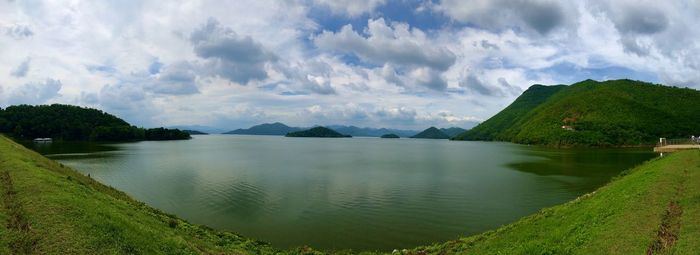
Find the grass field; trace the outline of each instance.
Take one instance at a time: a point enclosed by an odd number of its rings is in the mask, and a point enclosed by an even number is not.
[[[0,135],[0,254],[323,254],[306,247],[290,250],[284,250],[228,232],[223,232],[192,224],[152,208],[73,170],[23,147]],[[489,232],[444,243],[396,251],[397,254],[666,254],[698,254],[700,247],[700,150],[673,153],[628,171],[609,184],[592,193],[565,204],[545,209],[536,214]]]

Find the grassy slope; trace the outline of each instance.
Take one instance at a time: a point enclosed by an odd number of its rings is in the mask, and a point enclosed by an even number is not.
[[[193,225],[149,207],[128,197],[123,193],[98,183],[68,168],[28,150],[0,135],[0,177],[5,173],[11,177],[14,194],[9,200],[17,206],[8,207],[8,187],[3,180],[0,195],[0,220],[5,223],[19,212],[29,227],[24,229],[8,224],[0,224],[0,254],[9,254],[23,251],[52,254],[127,254],[299,254],[318,253],[307,248],[283,251],[228,232],[215,231],[202,226]],[[662,253],[688,254],[700,250],[700,176],[700,151],[684,151],[654,160],[635,169],[591,194],[565,204],[545,209],[538,213],[524,218],[515,223],[482,234],[444,243],[407,250],[405,254],[528,254],[643,254],[658,238],[657,233],[663,222],[680,222],[680,227],[673,231],[679,233],[679,239]],[[671,203],[676,201],[682,210],[680,216],[668,221],[667,211]]]
[[[0,219],[3,223],[0,227],[0,254],[19,253],[26,251],[41,254],[201,254],[258,254],[297,253],[303,249],[283,252],[262,243],[247,239],[232,233],[215,231],[202,226],[193,225],[149,207],[130,198],[124,193],[103,185],[71,169],[39,155],[0,135],[0,174],[7,173],[11,177],[15,193],[12,200],[21,206],[21,215],[29,225],[28,229],[9,227],[6,223],[9,215],[13,213],[7,206],[0,207]],[[7,185],[2,185],[3,204],[7,205]]]
[[[515,223],[478,235],[431,246],[417,248],[405,253],[412,254],[600,254],[645,254],[655,241],[662,222],[673,222],[674,218],[668,217],[667,212],[671,204],[677,202],[682,210],[680,221],[680,234],[675,244],[659,253],[694,254],[700,250],[700,179],[700,151],[693,150],[670,154],[661,159],[655,159],[641,166],[626,172],[626,176],[618,179],[592,193],[565,204],[545,209],[534,215],[526,217]]]
[[[700,128],[700,103],[700,92],[696,90],[676,88],[629,80],[616,80],[601,82],[587,80],[560,89],[549,96],[541,92],[528,90],[510,106],[474,129],[459,135],[458,140],[501,140],[529,144],[601,146],[634,145],[653,143],[660,137],[685,137]],[[533,101],[529,104],[525,100],[528,93],[547,100],[539,102]],[[576,131],[562,130],[561,125],[572,125]]]

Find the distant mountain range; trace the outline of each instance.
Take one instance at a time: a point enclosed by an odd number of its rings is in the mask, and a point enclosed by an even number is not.
[[[401,137],[409,137],[414,135],[418,133],[418,131],[412,130],[389,129],[385,128],[367,128],[369,127],[362,128],[354,126],[332,125],[327,127],[332,129],[343,134],[354,136],[367,137],[380,137],[385,134],[389,134],[390,133],[395,134]]]
[[[332,129],[324,127],[319,126],[307,130],[291,132],[285,135],[287,137],[308,137],[329,138],[350,138],[351,136],[346,134],[342,134]]]
[[[379,137],[382,135],[389,133],[393,133],[403,137],[409,137],[418,133],[418,131],[410,130],[391,129],[381,128],[362,128],[354,126],[332,125],[326,127],[343,134],[354,136],[367,137]],[[282,123],[277,122],[275,123],[269,123],[253,126],[247,129],[238,129],[223,133],[226,134],[234,134],[257,135],[285,135],[288,133],[304,130],[306,128],[288,126]]]
[[[255,135],[276,135],[283,136],[289,133],[303,130],[302,128],[290,127],[284,124],[279,122],[273,123],[267,123],[253,126],[247,129],[238,129],[231,131],[223,133],[226,134],[234,134]]]
[[[412,137],[419,133],[419,131],[413,130],[392,129],[384,128],[375,128],[339,125],[324,126],[339,133],[356,137],[380,137],[386,134],[395,134],[401,137]],[[224,134],[260,135],[277,135],[282,136],[292,132],[305,130],[310,128],[295,127],[291,127],[279,122],[256,125],[246,129],[238,129],[223,133]],[[459,135],[467,130],[456,127],[452,127],[450,128],[443,128],[438,130],[450,138]]]
[[[468,130],[456,127],[446,128],[441,128],[439,129],[435,127],[431,127],[427,129],[411,137],[411,138],[434,139],[449,139],[459,135],[463,133]]]
[[[448,139],[451,137],[442,131],[441,130],[434,127],[431,127],[427,129],[411,137],[411,138],[430,139]]]

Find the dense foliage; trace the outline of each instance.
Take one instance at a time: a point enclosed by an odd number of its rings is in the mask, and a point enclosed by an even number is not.
[[[450,137],[439,129],[438,129],[434,127],[431,127],[411,137],[412,138],[433,139],[449,139]]]
[[[153,128],[145,130],[145,140],[181,140],[190,139],[191,137],[189,133],[181,131],[177,129],[168,129],[160,127],[161,128]]]
[[[62,140],[123,141],[189,139],[189,134],[176,129],[166,129],[162,128],[146,129],[136,127],[117,117],[99,110],[76,106],[54,104],[52,105],[41,105],[37,106],[25,105],[10,106],[5,109],[0,109],[0,133],[6,133],[22,139],[31,139],[41,137],[45,137]]]
[[[345,135],[328,128],[318,126],[320,127],[316,127],[306,130],[294,132],[291,132],[286,135],[288,137],[316,137],[329,138],[333,138],[352,137],[349,135]]]
[[[691,89],[665,86],[630,80],[616,80],[601,82],[587,80],[568,86],[556,86],[548,87],[536,85],[530,88],[513,103],[495,116],[454,139],[461,140],[497,140],[528,144],[541,144],[557,146],[618,146],[655,144],[659,137],[676,138],[700,134],[700,91]]]
[[[440,128],[439,130],[450,137],[454,137],[465,132],[467,130],[457,127],[452,127],[448,128]]]

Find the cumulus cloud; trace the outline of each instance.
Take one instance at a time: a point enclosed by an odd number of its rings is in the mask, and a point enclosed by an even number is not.
[[[620,15],[611,15],[617,29],[624,34],[630,33],[643,34],[653,34],[665,30],[669,22],[664,12],[657,8],[653,8],[651,5],[647,6],[641,6],[637,3],[621,6],[619,8],[615,8]]]
[[[216,19],[210,18],[206,23],[191,33],[189,39],[193,46],[196,55],[209,61],[207,69],[213,74],[237,83],[245,85],[252,80],[261,80],[268,77],[265,67],[266,63],[277,60],[276,56],[264,49],[262,45],[248,36],[240,36],[230,28],[222,26]]]
[[[26,58],[24,61],[19,64],[16,68],[12,70],[11,75],[18,78],[26,76],[28,72],[30,67],[30,63],[31,59],[30,58]]]
[[[447,83],[439,72],[435,70],[425,67],[421,68],[418,68],[411,71],[408,77],[415,82],[418,86],[426,87],[433,90],[442,91],[447,88]]]
[[[700,87],[700,27],[696,26],[700,5],[686,0],[659,3],[648,0],[564,1],[540,0],[481,0],[403,1],[398,4],[382,0],[338,1],[285,1],[272,3],[252,0],[221,2],[205,0],[193,2],[171,2],[141,1],[137,4],[117,4],[82,0],[69,5],[59,1],[25,4],[0,2],[0,79],[3,83],[2,102],[49,102],[76,103],[103,108],[139,125],[156,124],[226,124],[262,122],[273,119],[301,126],[327,122],[393,127],[422,127],[475,117],[485,119],[502,109],[531,84],[569,83],[584,79],[630,78],[696,88]],[[24,79],[37,73],[62,81],[60,91],[50,82],[27,83]],[[394,7],[414,9],[406,12],[383,11]],[[320,113],[307,112],[313,105]],[[171,107],[176,102],[187,107]]]
[[[343,26],[339,32],[324,31],[313,39],[316,46],[323,50],[332,51],[356,56],[368,64],[383,66],[382,75],[389,82],[403,87],[408,83],[400,79],[399,72],[410,74],[411,78],[418,78],[413,84],[435,90],[442,90],[446,89],[446,83],[440,74],[450,68],[455,62],[456,57],[454,53],[430,40],[424,32],[418,29],[410,28],[406,23],[397,23],[387,24],[385,20],[381,18],[374,20],[369,20],[366,32],[366,36],[354,31],[352,25]]]
[[[27,83],[14,89],[9,91],[7,101],[9,105],[18,104],[41,104],[46,102],[49,100],[59,96],[59,92],[62,87],[61,81],[52,79],[47,79],[43,82],[35,82]]]
[[[519,27],[531,29],[543,35],[564,24],[567,16],[571,12],[567,12],[559,1],[540,0],[445,0],[434,6],[437,11],[444,13],[451,18],[461,22],[474,24],[487,29],[500,30],[515,27]]]
[[[147,126],[152,125],[157,121],[153,118],[159,110],[153,104],[144,90],[142,86],[132,83],[126,83],[122,82],[114,84],[107,84],[102,87],[98,94],[85,94],[83,99],[93,103],[99,104],[100,108],[106,111],[125,119],[128,123],[138,123]]]
[[[199,93],[195,80],[196,78],[196,74],[193,66],[187,62],[180,62],[165,67],[155,75],[153,82],[149,82],[146,86],[146,89],[154,93],[173,95],[186,95]],[[153,63],[149,68],[149,72],[153,72]]]
[[[387,24],[383,18],[373,20],[368,20],[367,38],[354,31],[352,25],[346,25],[337,33],[325,31],[313,39],[315,43],[321,49],[353,54],[370,63],[377,64],[391,63],[397,65],[416,66],[420,67],[425,66],[438,70],[445,70],[455,63],[455,55],[446,48],[431,43],[424,32],[418,29],[410,29],[407,24],[399,23]]]

